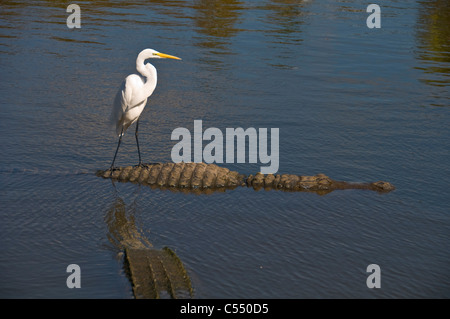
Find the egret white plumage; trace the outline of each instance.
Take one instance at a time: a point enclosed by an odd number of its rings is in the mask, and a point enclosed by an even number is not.
[[[181,60],[181,58],[174,56],[162,53],[152,49],[145,49],[139,53],[136,62],[136,69],[142,75],[132,74],[126,77],[115,98],[111,115],[111,120],[114,125],[119,138],[117,148],[110,168],[114,169],[114,164],[120,145],[123,136],[129,126],[136,122],[136,128],[135,135],[139,158],[139,165],[142,165],[138,139],[138,134],[139,118],[146,105],[148,97],[152,94],[156,87],[157,83],[157,69],[150,63],[144,64],[145,60],[152,58],[167,58]]]

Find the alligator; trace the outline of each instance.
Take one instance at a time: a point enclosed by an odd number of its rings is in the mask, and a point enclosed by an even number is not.
[[[326,194],[335,190],[352,189],[362,189],[375,191],[383,193],[390,192],[396,188],[389,182],[381,181],[366,183],[358,183],[333,180],[324,174],[317,174],[313,176],[303,176],[292,174],[267,174],[257,173],[253,175],[245,175],[214,164],[198,163],[181,163],[152,163],[121,167],[110,168],[106,170],[97,170],[96,175],[100,177],[113,179],[122,182],[131,182],[158,188],[200,193],[226,190],[244,186],[258,190],[262,189],[271,190],[315,192],[319,194]]]
[[[202,194],[244,186],[258,190],[263,188],[267,190],[273,189],[287,191],[304,191],[315,192],[321,195],[339,189],[366,189],[381,192],[388,192],[396,188],[388,182],[379,181],[372,183],[352,183],[333,180],[323,174],[319,174],[312,176],[301,176],[289,174],[276,175],[259,173],[247,176],[215,164],[197,163],[152,163],[96,171],[97,176],[123,182],[131,182],[149,186],[155,188],[178,190]],[[175,252],[169,248],[155,249],[148,239],[142,236],[143,232],[136,227],[132,213],[128,217],[125,202],[118,196],[105,218],[109,229],[108,239],[118,249],[123,252],[125,272],[131,283],[134,297],[138,299],[145,299],[176,298],[186,299],[195,297],[189,276],[182,262]]]

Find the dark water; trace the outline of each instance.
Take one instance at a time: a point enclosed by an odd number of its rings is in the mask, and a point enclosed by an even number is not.
[[[67,29],[67,1],[0,1],[0,148],[0,208],[0,298],[133,298],[132,290],[123,268],[122,238],[159,249],[166,246],[174,250],[183,262],[193,283],[194,298],[450,298],[450,219],[449,215],[450,95],[450,10],[448,1],[381,1],[381,29],[368,29],[366,6],[359,1],[200,1],[77,1],[81,8],[81,29]],[[180,61],[164,60],[153,62],[159,73],[158,86],[140,120],[140,142],[144,161],[171,161],[171,132],[179,126],[193,130],[194,120],[203,119],[203,128],[280,128],[280,173],[311,175],[321,172],[336,180],[359,181],[387,180],[398,187],[393,193],[383,194],[358,190],[338,191],[325,195],[240,189],[209,195],[185,194],[99,179],[93,172],[109,166],[117,141],[107,121],[115,92],[126,75],[134,72],[137,53],[148,47],[184,58]],[[132,131],[128,132],[119,154],[118,165],[138,163]],[[81,267],[81,289],[68,289],[66,267],[73,262]],[[381,267],[381,289],[368,289],[366,266],[375,263]],[[245,174],[256,173],[262,164],[224,164]]]

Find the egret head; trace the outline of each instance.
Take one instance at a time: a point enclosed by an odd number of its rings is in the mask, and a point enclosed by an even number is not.
[[[181,60],[181,58],[163,53],[157,51],[152,49],[145,49],[138,55],[138,59],[141,58],[145,60],[145,59],[154,58],[168,58],[172,59]]]

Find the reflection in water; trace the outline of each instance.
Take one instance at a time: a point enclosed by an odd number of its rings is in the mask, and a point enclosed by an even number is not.
[[[128,278],[133,288],[133,292],[136,299],[147,299],[192,298],[193,291],[189,277],[180,259],[170,248],[166,247],[160,250],[152,249],[152,245],[143,234],[143,231],[136,226],[137,198],[138,200],[141,187],[137,184],[135,192],[129,197],[134,199],[128,206],[120,196],[114,182],[112,182],[114,189],[114,202],[108,210],[105,219],[109,231],[107,235],[108,239],[113,245],[115,249],[125,252],[124,261],[124,266]]]
[[[227,38],[234,36],[239,30],[234,26],[238,20],[240,12],[243,8],[241,1],[231,0],[198,0],[194,2],[194,8],[196,11],[194,19],[198,32],[205,35],[214,37]],[[209,47],[217,47],[218,44],[213,41],[215,40],[209,41],[208,40],[204,42],[204,46]]]
[[[195,36],[197,46],[205,50],[206,55],[200,59],[201,63],[212,66],[220,70],[223,66],[223,61],[219,58],[211,56],[213,55],[234,54],[230,48],[231,44],[231,38],[235,36],[239,30],[234,26],[238,22],[240,15],[240,11],[243,9],[241,1],[231,0],[195,0],[193,7],[195,10],[193,17],[194,23],[198,36]]]
[[[303,39],[302,29],[307,15],[305,8],[310,2],[299,0],[275,0],[263,3],[252,3],[233,0],[216,0],[212,1],[198,0],[194,2],[193,20],[197,35],[193,38],[197,40],[196,45],[203,49],[206,54],[201,60],[202,64],[212,66],[222,70],[224,62],[220,55],[236,54],[233,48],[235,43],[243,39],[254,41],[261,35],[266,38],[269,45],[269,49],[273,50],[270,58],[262,57],[272,67],[293,69],[291,59],[297,55],[296,46],[302,43]],[[274,55],[279,62],[287,59],[286,63],[273,63]],[[246,16],[251,9],[255,9],[252,15]],[[240,32],[242,36],[238,40],[234,39]],[[260,50],[255,46],[252,50]]]
[[[270,4],[266,4],[263,9],[267,10],[268,14],[266,18],[271,27],[266,33],[270,35],[274,35],[273,43],[280,44],[297,44],[303,41],[303,37],[301,35],[305,15],[304,8],[305,3],[301,0],[273,0]]]
[[[275,59],[263,57],[267,64],[273,67],[281,69],[297,69],[296,63],[294,62],[295,58],[298,54],[298,46],[304,41],[303,29],[308,12],[304,8],[309,3],[301,0],[274,0],[261,7],[266,12],[265,21],[267,28],[264,28],[264,35],[268,38],[269,47],[272,52],[276,52],[274,55]],[[274,60],[278,62],[273,63]]]
[[[111,183],[114,185],[115,197],[114,202],[108,210],[105,217],[105,221],[108,227],[108,239],[117,250],[122,250],[126,247],[139,248],[148,248],[152,246],[141,230],[136,227],[136,222],[135,218],[136,210],[136,203],[141,188],[138,186],[132,196],[134,199],[130,205],[126,205],[124,201],[119,195],[114,182]]]
[[[450,63],[450,6],[448,0],[429,0],[420,2],[416,35],[418,42],[416,54],[416,58],[421,61],[419,69],[424,71],[424,77],[420,80],[435,87],[440,87],[444,89],[443,94],[437,93],[440,98],[446,99],[440,106],[448,106],[450,97],[447,90],[445,88],[449,86]]]

